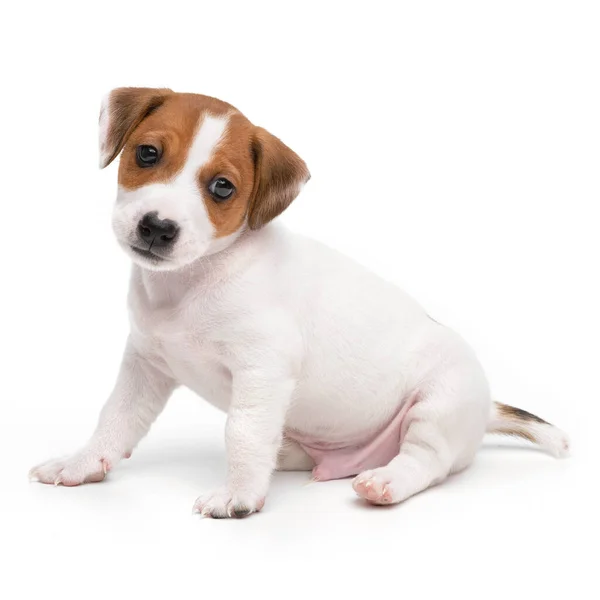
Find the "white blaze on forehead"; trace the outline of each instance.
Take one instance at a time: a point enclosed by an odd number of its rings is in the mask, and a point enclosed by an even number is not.
[[[195,180],[198,170],[209,161],[214,151],[218,145],[224,134],[229,120],[228,116],[218,117],[206,115],[202,121],[191,146],[184,167],[176,179],[192,177]]]
[[[218,117],[206,114],[200,124],[192,143],[182,170],[177,174],[172,182],[166,184],[172,194],[177,207],[184,210],[185,215],[184,219],[192,222],[196,236],[207,243],[214,238],[214,228],[208,214],[199,188],[198,173],[199,169],[209,161],[222,138],[226,130],[229,119],[229,116]],[[170,194],[166,194],[165,198],[169,198]]]

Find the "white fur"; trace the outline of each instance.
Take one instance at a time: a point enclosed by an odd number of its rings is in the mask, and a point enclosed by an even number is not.
[[[473,352],[456,333],[430,319],[411,297],[332,249],[271,224],[258,231],[244,230],[217,242],[194,178],[200,166],[209,159],[227,127],[227,119],[207,117],[198,131],[184,168],[170,183],[149,185],[134,191],[119,190],[114,222],[116,234],[126,251],[140,216],[155,209],[160,217],[176,220],[183,230],[173,259],[160,272],[135,255],[129,296],[131,331],[116,388],[101,414],[98,426],[88,445],[73,457],[44,464],[32,472],[40,480],[71,485],[99,478],[137,445],[177,385],[185,385],[227,413],[226,437],[229,469],[224,485],[198,499],[195,508],[207,515],[224,516],[261,509],[286,429],[326,441],[358,444],[382,428],[414,392],[420,399],[409,411],[407,431],[397,457],[387,466],[360,474],[354,487],[367,498],[375,489],[397,503],[470,464],[490,421],[491,402],[487,381]],[[279,459],[280,468],[309,468],[311,462],[295,443],[286,441]]]
[[[314,241],[290,233],[274,224],[257,231],[246,231],[225,250],[197,260],[181,269],[161,273],[134,266],[130,295],[131,333],[121,379],[101,418],[98,429],[88,447],[99,465],[98,456],[109,454],[111,465],[138,442],[176,384],[183,384],[228,413],[226,434],[230,474],[225,487],[198,500],[197,509],[216,515],[240,505],[256,510],[267,489],[285,427],[329,441],[360,441],[382,427],[413,390],[422,389],[423,399],[410,413],[415,423],[407,432],[407,462],[415,454],[423,460],[422,470],[401,494],[403,498],[467,465],[477,450],[489,419],[490,400],[486,380],[472,352],[456,334],[432,321],[412,299],[347,258]]]

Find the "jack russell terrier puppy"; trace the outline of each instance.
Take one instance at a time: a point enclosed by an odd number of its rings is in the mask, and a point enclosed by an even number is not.
[[[31,470],[31,477],[44,483],[71,486],[103,480],[122,458],[128,457],[146,433],[176,387],[183,384],[227,413],[226,436],[228,471],[224,485],[198,498],[193,508],[203,515],[216,518],[245,516],[262,509],[273,470],[310,470],[318,481],[355,476],[352,485],[358,495],[374,505],[387,505],[401,502],[470,465],[486,432],[520,436],[560,457],[569,450],[565,433],[526,411],[492,401],[484,372],[470,347],[455,332],[431,319],[411,297],[341,254],[313,240],[293,234],[272,222],[296,197],[310,176],[305,163],[275,136],[254,125],[230,104],[206,96],[145,88],[114,89],[103,102],[100,117],[100,167],[106,167],[121,153],[113,224],[118,242],[133,261],[129,298],[131,329],[115,388],[101,412],[97,428],[86,446],[70,457],[47,462]]]

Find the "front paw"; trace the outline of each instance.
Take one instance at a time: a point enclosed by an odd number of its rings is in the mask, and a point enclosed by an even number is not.
[[[200,496],[196,501],[193,508],[193,513],[199,513],[205,517],[218,518],[242,518],[259,511],[263,508],[265,500],[264,494],[257,493],[252,491],[231,492],[226,486]]]
[[[85,483],[102,482],[113,465],[113,461],[103,453],[86,449],[66,458],[52,460],[41,464],[31,469],[29,475],[31,480],[47,484],[70,486],[75,486]]]

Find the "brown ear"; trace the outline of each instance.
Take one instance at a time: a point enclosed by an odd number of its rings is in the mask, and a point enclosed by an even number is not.
[[[99,134],[100,168],[104,168],[114,160],[121,150],[134,129],[152,112],[158,108],[172,91],[166,88],[118,88],[111,91],[102,102],[99,121]]]
[[[302,185],[308,181],[310,175],[305,163],[301,158],[277,138],[262,128],[256,127],[252,144],[255,163],[255,181],[251,200],[249,205],[248,224],[251,229],[258,229],[283,212],[296,197],[299,193]]]

